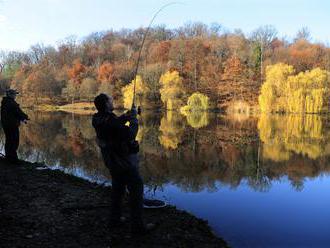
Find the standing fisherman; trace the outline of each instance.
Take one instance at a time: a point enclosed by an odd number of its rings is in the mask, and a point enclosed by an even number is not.
[[[29,120],[28,116],[20,109],[19,105],[15,100],[17,94],[20,94],[15,90],[9,88],[6,92],[6,96],[2,98],[1,107],[1,121],[2,125],[5,135],[5,155],[7,160],[13,163],[17,163],[19,162],[17,154],[17,150],[19,145],[19,129],[20,123]]]
[[[115,115],[113,112],[114,109],[112,97],[105,94],[100,94],[94,99],[94,103],[98,112],[93,117],[92,124],[96,131],[98,144],[101,150],[105,165],[109,170],[112,177],[111,209],[110,222],[111,228],[116,227],[121,223],[122,211],[121,207],[122,199],[127,188],[129,192],[130,215],[131,221],[131,231],[133,235],[141,235],[146,233],[155,226],[151,224],[144,225],[142,218],[143,202],[143,182],[139,173],[138,162],[138,154],[139,147],[138,143],[135,139],[138,131],[138,127],[137,110],[133,105],[132,110],[120,116]],[[124,125],[129,121],[129,126]]]
[[[144,234],[156,226],[153,224],[144,225],[142,220],[143,200],[143,182],[139,173],[138,164],[138,157],[137,155],[139,147],[138,143],[135,139],[138,131],[137,111],[135,107],[135,102],[136,80],[140,62],[143,47],[147,36],[153,22],[159,13],[167,7],[177,3],[170,3],[161,7],[154,15],[144,35],[136,64],[134,75],[133,102],[131,111],[118,117],[113,112],[113,98],[105,94],[100,94],[94,99],[94,103],[98,111],[93,117],[92,124],[96,131],[99,146],[106,166],[110,171],[112,178],[112,197],[111,217],[110,224],[113,226],[120,224],[121,216],[121,201],[127,187],[129,192],[131,215],[131,230],[132,234]],[[124,125],[129,121],[129,126]]]

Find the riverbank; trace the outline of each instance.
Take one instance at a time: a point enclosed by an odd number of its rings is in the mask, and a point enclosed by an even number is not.
[[[168,207],[164,209],[144,210],[146,222],[158,223],[158,227],[151,234],[138,238],[132,238],[128,236],[129,224],[125,224],[122,228],[111,231],[108,225],[108,217],[110,201],[110,189],[94,184],[73,176],[67,175],[59,171],[44,169],[41,165],[24,162],[20,165],[9,164],[4,160],[0,158],[0,239],[2,248],[8,247],[141,247],[146,248],[157,247],[226,247],[226,243],[214,235],[205,221],[199,219],[183,211],[178,210],[174,207]],[[127,203],[125,199],[124,206],[124,215],[128,216]]]
[[[94,104],[90,102],[79,102],[81,103],[77,103],[62,105],[56,105],[44,104],[33,106],[33,109],[40,111],[46,111],[44,112],[53,111],[60,111],[77,114],[83,115],[85,114],[89,115],[90,114],[95,113],[96,110]]]
[[[70,113],[84,115],[88,115],[92,114],[96,112],[96,109],[93,102],[78,102],[76,103],[67,104],[63,105],[45,104],[38,104],[30,106],[28,106],[22,105],[23,108],[31,109],[46,112],[60,111]],[[164,110],[162,105],[152,104],[147,105],[149,106],[142,106],[143,110],[160,112]],[[224,112],[226,111],[215,108],[213,109],[209,109],[209,112],[216,113],[226,113]],[[116,109],[120,110],[124,110],[123,106],[119,105],[120,106],[116,105]],[[237,113],[242,113],[238,111],[237,111]]]

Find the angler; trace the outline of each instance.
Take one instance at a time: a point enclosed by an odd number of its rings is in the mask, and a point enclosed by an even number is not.
[[[137,111],[135,107],[119,117],[113,112],[114,108],[112,97],[105,94],[100,94],[95,98],[94,102],[98,112],[93,117],[92,124],[96,131],[98,144],[101,150],[104,162],[106,166],[109,170],[112,177],[111,207],[110,224],[110,228],[114,228],[120,226],[122,221],[122,199],[127,188],[129,192],[129,198],[131,225],[131,231],[132,235],[143,235],[155,227],[154,224],[144,224],[142,219],[143,203],[143,182],[139,172],[138,157],[139,146],[136,137],[138,130],[138,126]],[[124,125],[129,121],[129,126]]]
[[[5,135],[5,155],[6,159],[12,163],[18,163],[19,161],[17,154],[17,150],[19,146],[19,127],[21,122],[25,122],[29,120],[28,115],[23,112],[19,106],[19,104],[15,101],[16,95],[20,92],[9,88],[6,92],[6,96],[2,98],[1,107],[1,121],[2,125]]]
[[[178,3],[169,3],[160,8],[153,17],[143,37],[134,73],[134,83],[132,105],[132,109],[119,117],[113,113],[114,107],[112,97],[105,94],[101,94],[96,97],[94,101],[95,106],[98,112],[93,117],[92,124],[96,131],[98,143],[106,166],[110,171],[112,178],[112,184],[110,226],[112,228],[120,225],[123,219],[121,215],[121,203],[127,186],[129,193],[130,208],[131,226],[131,233],[134,235],[142,235],[155,228],[155,225],[151,223],[145,225],[142,220],[143,200],[143,182],[139,172],[139,162],[138,158],[139,144],[135,139],[138,131],[138,123],[137,114],[141,112],[140,108],[136,109],[135,104],[136,80],[144,44],[149,31],[153,22],[159,13],[168,6]],[[129,126],[124,125],[129,121]],[[161,202],[162,207],[166,205]],[[147,204],[148,200],[144,202]]]

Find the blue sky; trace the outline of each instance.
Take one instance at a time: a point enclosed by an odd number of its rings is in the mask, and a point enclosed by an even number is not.
[[[156,0],[0,0],[0,49],[11,50],[23,50],[28,49],[30,45],[37,43],[50,44],[55,45],[57,41],[62,40],[70,35],[74,35],[80,38],[85,36],[92,32],[112,29],[117,30],[121,28],[134,28],[147,25],[154,12],[161,6],[172,1]],[[276,27],[280,35],[292,38],[301,27],[307,26],[310,30],[315,41],[330,42],[330,0],[278,0],[274,1],[266,0],[179,0],[184,5],[173,5],[160,14],[154,24],[164,24],[169,27],[176,27],[191,21],[199,21],[209,24],[215,22],[220,23],[230,30],[240,28],[247,34],[259,26],[270,24]]]

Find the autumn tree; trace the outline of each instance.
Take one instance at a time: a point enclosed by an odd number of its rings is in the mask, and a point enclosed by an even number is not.
[[[23,90],[22,89],[23,84],[31,69],[30,66],[20,66],[20,67],[15,73],[10,83],[10,87],[18,90],[19,91]]]
[[[75,83],[79,85],[82,81],[85,75],[86,69],[86,67],[81,63],[79,59],[76,59],[73,63],[72,67],[68,69],[68,73],[69,79],[73,81]]]
[[[77,43],[75,37],[70,37],[59,43],[58,52],[57,60],[58,60],[57,64],[62,67],[66,65],[71,65],[77,57]]]
[[[184,67],[186,59],[185,48],[185,41],[182,39],[177,39],[173,41],[169,51],[168,59],[169,57],[168,65],[169,69],[174,69],[176,70],[182,75],[184,71]]]
[[[188,98],[187,105],[181,108],[181,112],[191,112],[202,111],[208,111],[210,106],[209,97],[198,92],[195,92]]]
[[[261,89],[261,93],[259,97],[259,103],[262,112],[281,112],[304,113],[318,113],[327,111],[329,92],[330,76],[328,72],[319,68],[304,72],[300,72],[298,75],[294,75],[294,70],[292,66],[281,64],[270,66],[266,68],[266,80]]]
[[[188,98],[187,105],[181,108],[180,111],[184,116],[186,116],[188,124],[192,127],[196,129],[207,126],[209,122],[208,114],[207,111],[209,110],[210,106],[209,97],[198,92],[195,92]]]
[[[183,100],[185,95],[185,91],[183,87],[183,83],[182,79],[177,71],[169,71],[162,75],[160,79],[161,89],[160,88],[161,99],[164,104],[165,108],[168,110],[176,110],[180,108],[183,104]]]
[[[134,95],[134,82],[135,84],[135,98],[136,104],[141,105],[143,105],[147,92],[148,94],[149,89],[145,84],[142,79],[141,76],[137,75],[136,79],[136,83],[134,79],[133,79],[131,83],[126,86],[122,88],[122,92],[123,96],[124,106],[126,109],[130,109],[132,106]]]
[[[224,80],[228,80],[236,82],[242,80],[246,75],[245,71],[245,67],[237,56],[232,56],[226,61],[224,69],[223,78]]]
[[[284,111],[286,107],[286,103],[285,92],[287,84],[288,77],[294,74],[294,67],[287,65],[282,63],[271,66],[266,67],[266,80],[263,84],[261,88],[261,93],[259,97],[259,102],[260,108],[262,112],[275,112]]]
[[[115,78],[114,72],[114,68],[112,64],[108,62],[104,62],[98,69],[97,79],[102,83],[112,83]]]
[[[326,53],[324,48],[322,45],[318,44],[312,44],[307,41],[308,40],[303,39],[299,39],[289,47],[288,52],[290,57],[288,62],[294,66],[298,72],[309,70],[313,69],[313,68],[322,66],[322,59]]]
[[[152,64],[148,65],[141,69],[141,74],[143,78],[145,83],[148,87],[150,90],[147,96],[149,101],[154,102],[152,103],[158,104],[160,101],[160,86],[159,80],[161,76],[165,69],[163,68],[165,67],[158,63],[156,64]]]
[[[55,73],[52,68],[40,66],[35,64],[29,71],[24,81],[23,82],[21,90],[25,96],[31,96],[35,98],[38,102],[39,98],[50,98],[60,94],[63,86],[64,85],[56,81]]]
[[[74,103],[74,101],[79,95],[79,90],[83,79],[85,78],[86,74],[86,67],[81,63],[79,59],[76,59],[73,63],[72,67],[68,69],[67,73],[68,73],[69,80],[67,84],[67,87],[64,89],[63,94],[71,98],[72,99],[72,103]]]
[[[327,111],[328,104],[327,100],[329,96],[330,76],[329,72],[326,71],[319,68],[317,68],[310,71],[300,72],[298,75],[289,77],[287,83],[287,103],[288,109],[287,111],[295,113],[319,113]]]
[[[169,59],[169,54],[171,46],[171,42],[169,41],[163,41],[153,44],[152,45],[150,49],[150,58],[151,62],[154,62],[167,63]]]
[[[252,32],[251,37],[252,42],[253,46],[253,52],[255,60],[254,65],[256,69],[260,72],[260,78],[262,81],[263,77],[263,71],[264,67],[263,64],[265,59],[265,55],[270,47],[272,42],[276,37],[277,35],[277,31],[273,26],[269,25],[265,25],[258,28]]]
[[[46,47],[45,47],[41,44],[36,44],[31,46],[28,52],[28,55],[32,64],[39,64],[43,59],[46,54]]]
[[[304,27],[299,30],[298,31],[295,38],[294,39],[295,42],[301,40],[309,41],[311,38],[311,33],[308,27]]]
[[[248,36],[240,30],[228,31],[224,29],[218,24],[206,25],[202,23],[189,23],[175,29],[169,29],[162,25],[151,28],[143,49],[142,54],[139,73],[149,90],[142,100],[153,106],[158,106],[163,103],[168,108],[178,109],[185,100],[185,94],[190,95],[197,91],[208,97],[217,107],[227,109],[236,96],[250,105],[254,105],[261,89],[261,82],[267,81],[265,69],[269,65],[275,65],[280,63],[292,65],[298,73],[312,70],[316,68],[330,71],[330,50],[329,45],[312,42],[309,30],[305,28],[301,29],[293,40],[277,37],[277,32],[273,26],[264,26],[257,29]],[[63,103],[82,99],[86,100],[86,89],[79,91],[83,81],[88,78],[87,82],[92,79],[98,82],[97,92],[104,92],[110,94],[117,100],[122,100],[122,88],[133,80],[136,62],[145,28],[115,30],[95,32],[82,39],[78,39],[72,36],[58,43],[56,47],[39,44],[32,45],[27,51],[0,52],[0,92],[11,86],[20,90],[23,86],[27,89],[36,87],[39,78],[43,78],[38,92],[27,90],[25,95],[32,98],[36,94],[40,95],[39,100],[50,100]],[[180,77],[179,83],[170,87],[160,81],[161,75],[168,71],[176,71]],[[315,89],[296,96],[308,95],[314,101],[324,93],[316,93]],[[305,74],[300,78],[295,80],[301,81],[309,75]],[[320,97],[326,102],[330,102],[328,97]],[[281,97],[289,98],[287,93]],[[42,75],[50,75],[48,79]],[[277,91],[281,90],[275,87]]]
[[[186,89],[192,91],[190,92],[199,90],[200,86],[201,71],[206,58],[210,51],[210,44],[200,38],[196,38],[185,41],[185,62],[184,60],[182,75],[184,76]]]
[[[125,44],[121,43],[116,43],[112,45],[111,50],[112,58],[114,61],[121,62],[126,62],[129,58],[131,54],[130,53],[130,49]]]
[[[216,89],[218,88],[222,80],[222,76],[224,69],[224,64],[228,57],[230,52],[227,40],[228,39],[224,37],[220,37],[222,38],[212,39],[209,43],[209,47],[210,51],[203,61],[201,65],[201,74],[199,82],[199,91],[207,95],[215,101],[218,97]]]
[[[88,101],[92,101],[92,100],[95,96],[98,90],[98,87],[99,85],[95,79],[93,78],[88,77],[88,78],[83,79],[81,85],[79,89],[80,97],[80,99],[83,99]]]

